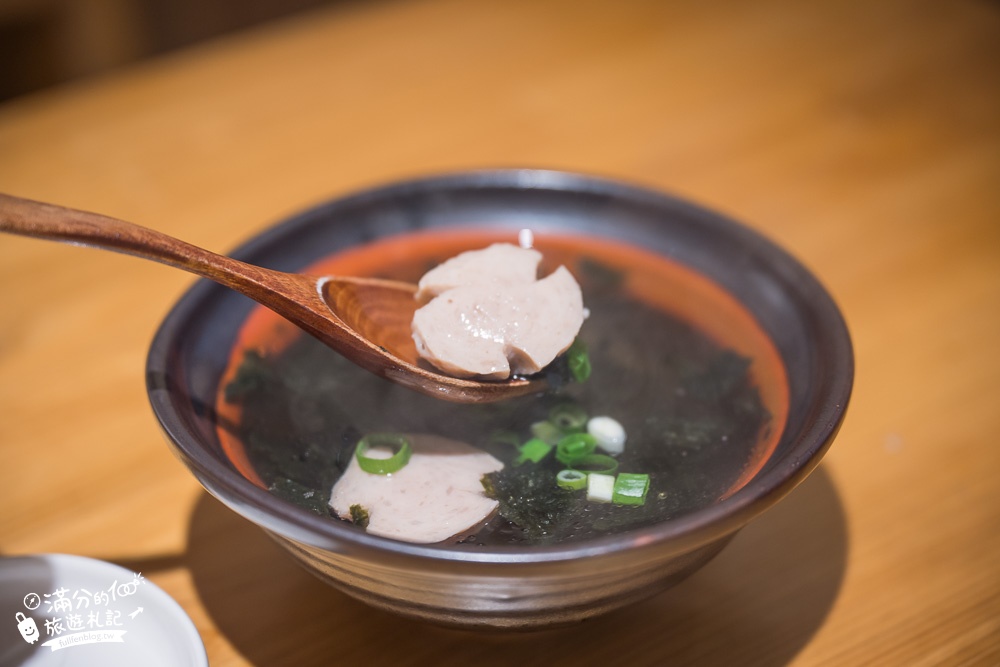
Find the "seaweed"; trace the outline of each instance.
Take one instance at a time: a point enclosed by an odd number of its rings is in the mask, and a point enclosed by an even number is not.
[[[723,440],[727,436],[729,424],[718,419],[702,419],[677,416],[667,420],[662,433],[665,446],[698,450]]]
[[[545,467],[534,465],[516,467],[510,466],[484,476],[483,484],[486,494],[499,502],[498,514],[521,530],[528,539],[537,541],[554,534],[566,524],[566,516],[573,504],[575,493],[557,487],[555,473]]]
[[[741,475],[770,418],[748,373],[751,360],[719,346],[690,325],[644,305],[617,290],[615,272],[604,273],[595,265],[587,283],[601,285],[586,296],[594,315],[583,330],[595,374],[585,385],[573,381],[565,354],[545,371],[555,391],[490,405],[461,406],[425,397],[384,381],[359,368],[306,335],[279,354],[268,356],[248,351],[233,381],[224,390],[224,399],[242,406],[242,420],[234,426],[257,473],[275,495],[320,514],[331,515],[325,504],[332,486],[345,470],[361,435],[375,431],[436,434],[478,446],[509,464],[505,469],[482,478],[488,494],[499,502],[498,516],[474,540],[476,544],[530,543],[548,544],[634,529],[695,511],[716,502]],[[512,464],[535,422],[552,418],[550,411],[568,402],[594,415],[609,415],[620,421],[629,433],[625,452],[617,457],[622,472],[650,474],[650,488],[644,504],[633,506],[587,502],[585,491],[560,489],[554,477],[562,467],[551,453],[537,463]]]
[[[498,515],[511,525],[499,533],[508,535],[508,539],[538,544],[560,542],[577,536],[617,532],[652,524],[675,515],[681,507],[675,495],[664,491],[665,481],[662,475],[650,474],[650,488],[644,504],[628,505],[587,501],[585,490],[570,490],[558,487],[554,469],[547,465],[527,465],[520,467],[511,467],[483,476],[483,486],[488,496],[498,501]]]
[[[688,373],[682,379],[682,388],[687,395],[703,401],[718,401],[730,395],[739,388],[746,384],[747,375],[751,360],[729,350],[725,350],[710,359],[708,364]]]
[[[339,477],[348,462],[343,455],[344,450],[350,451],[357,440],[357,431],[351,427],[336,427],[337,411],[330,411],[304,386],[293,388],[290,381],[294,376],[283,372],[283,365],[255,351],[248,351],[232,380],[224,389],[225,400],[243,407],[239,433],[256,472],[275,495],[313,511],[328,515],[324,500],[334,480]]]
[[[278,477],[271,484],[268,490],[278,497],[303,507],[319,515],[327,517],[331,516],[325,495],[320,493],[315,490],[284,477]]]
[[[351,522],[363,529],[365,529],[369,526],[370,516],[369,511],[359,504],[354,504],[350,506],[349,510],[351,518]]]
[[[279,379],[272,368],[261,354],[255,350],[247,351],[233,380],[227,384],[224,390],[224,397],[227,402],[238,403],[251,394],[264,390],[271,384],[280,383]]]

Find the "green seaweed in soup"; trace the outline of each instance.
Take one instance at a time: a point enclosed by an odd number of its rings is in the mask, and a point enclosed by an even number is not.
[[[483,479],[489,495],[499,500],[499,514],[455,541],[462,545],[551,544],[637,528],[684,515],[714,503],[731,488],[751,461],[753,450],[771,419],[748,375],[750,360],[723,349],[690,325],[623,294],[613,274],[594,270],[598,279],[582,281],[591,315],[579,335],[589,351],[591,374],[585,383],[567,382],[547,394],[488,405],[458,405],[429,398],[380,379],[360,369],[308,336],[301,336],[283,352],[268,359],[248,352],[234,380],[225,389],[225,400],[242,405],[241,423],[229,426],[243,442],[251,465],[274,494],[334,520],[327,505],[332,487],[343,472],[362,434],[374,432],[431,433],[478,446],[503,461],[506,468]],[[555,475],[565,467],[554,455],[513,465],[520,453],[516,445],[532,438],[532,425],[548,420],[553,408],[568,405],[590,416],[607,415],[621,423],[629,436],[624,451],[616,457],[620,472],[649,474],[649,489],[642,505],[588,502],[584,491],[561,489]]]

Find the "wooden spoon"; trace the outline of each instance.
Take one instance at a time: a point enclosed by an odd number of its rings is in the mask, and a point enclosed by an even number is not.
[[[205,277],[242,294],[280,314],[361,367],[391,381],[439,399],[464,403],[493,402],[543,390],[546,384],[541,380],[513,379],[496,383],[453,378],[419,366],[417,353],[409,331],[416,304],[414,297],[416,286],[407,283],[369,278],[327,276],[317,277],[269,270],[208,251],[153,230],[97,214],[0,194],[0,231],[112,250],[163,263]]]

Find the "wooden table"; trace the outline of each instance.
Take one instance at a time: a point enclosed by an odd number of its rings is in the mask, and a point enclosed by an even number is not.
[[[330,197],[393,179],[475,167],[540,166],[602,174],[667,190],[729,213],[786,246],[818,274],[844,309],[856,346],[858,379],[845,426],[821,467],[795,493],[738,536],[722,556],[674,590],[585,626],[542,635],[485,637],[434,629],[377,612],[313,581],[260,532],[207,495],[164,445],[145,397],[143,367],[147,345],[162,316],[192,280],[186,274],[124,256],[13,237],[0,238],[0,447],[3,475],[0,540],[3,555],[58,551],[106,559],[140,571],[175,597],[197,624],[212,664],[461,665],[507,664],[912,665],[1000,664],[1000,149],[1000,5],[988,2],[661,2],[419,0],[349,3],[0,106],[0,190],[131,219],[212,249],[227,250],[292,212]]]

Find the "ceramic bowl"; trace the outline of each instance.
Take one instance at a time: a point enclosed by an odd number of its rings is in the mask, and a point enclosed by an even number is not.
[[[538,547],[466,549],[450,545],[411,544],[373,536],[345,522],[316,515],[262,489],[220,443],[216,400],[232,351],[255,304],[213,283],[199,282],[172,308],[153,341],[148,359],[148,391],[152,407],[174,451],[210,493],[241,516],[262,528],[320,579],[373,606],[426,621],[470,628],[535,629],[587,619],[662,591],[706,564],[741,528],[778,501],[815,468],[842,423],[854,376],[850,338],[839,309],[815,277],[790,255],[749,228],[696,205],[658,192],[598,178],[552,171],[504,170],[461,173],[392,184],[325,203],[271,228],[232,253],[237,258],[279,270],[299,271],[330,255],[401,235],[446,230],[488,229],[512,234],[527,227],[538,233],[596,236],[664,259],[721,299],[734,303],[773,354],[769,391],[783,402],[776,412],[767,456],[737,487],[700,509],[648,527],[582,541]],[[694,317],[714,318],[712,301],[689,308]]]

